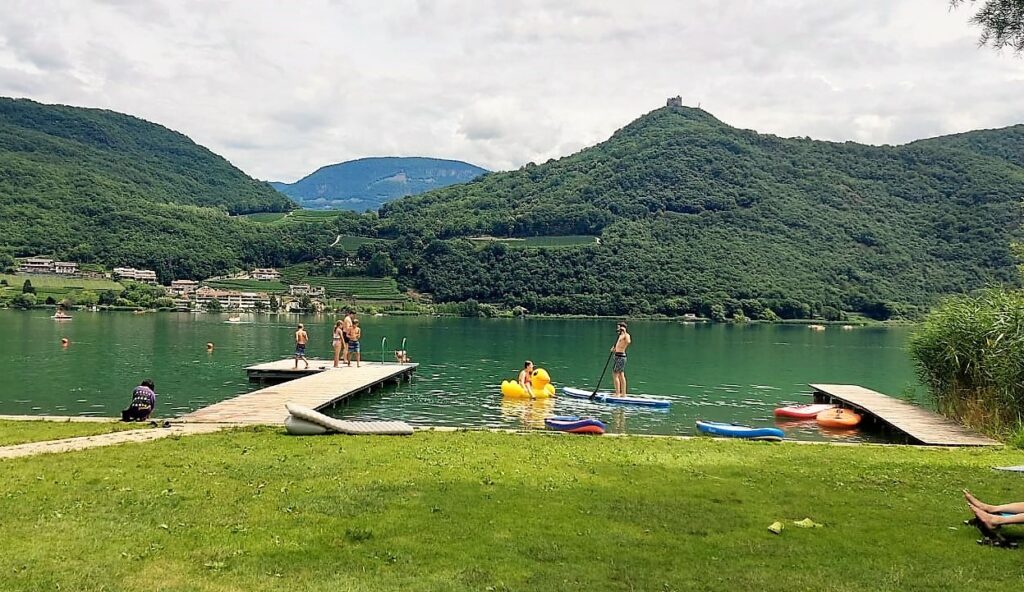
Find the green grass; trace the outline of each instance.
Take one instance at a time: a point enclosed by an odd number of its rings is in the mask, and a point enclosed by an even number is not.
[[[84,289],[93,291],[114,290],[119,292],[123,290],[124,286],[117,282],[105,279],[90,279],[51,275],[23,274],[0,274],[0,280],[6,280],[11,287],[20,290],[26,279],[39,291],[44,291],[52,293],[66,293],[71,291]]]
[[[347,251],[354,252],[363,244],[385,243],[390,242],[388,239],[343,235],[335,247],[341,248]]]
[[[282,212],[262,212],[258,213],[246,214],[243,217],[251,221],[263,223],[273,223],[279,221],[288,216],[288,213]]]
[[[411,437],[290,437],[267,431],[241,431],[5,461],[0,506],[1,571],[4,590],[149,590],[244,591],[408,590],[1020,590],[1019,553],[977,546],[975,532],[960,523],[966,516],[959,488],[970,487],[986,500],[1021,498],[1021,475],[993,472],[991,466],[1019,461],[1017,452],[805,445],[640,438],[610,438],[482,433],[420,433]],[[803,530],[791,523],[807,516],[825,527]],[[788,525],[779,537],[765,530],[778,519]]]
[[[0,446],[84,436],[95,435],[140,428],[140,424],[131,424],[111,422],[66,422],[44,421],[10,421],[0,420]]]
[[[499,242],[507,245],[511,248],[554,247],[572,247],[584,245],[595,245],[596,241],[594,236],[582,235],[563,235],[561,236],[544,236],[520,238],[471,237],[471,240],[483,245],[493,242]]]

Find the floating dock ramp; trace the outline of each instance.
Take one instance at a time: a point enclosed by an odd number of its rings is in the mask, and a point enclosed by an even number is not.
[[[837,403],[842,406],[852,408],[865,415],[865,419],[874,419],[903,434],[917,443],[929,445],[952,446],[991,446],[1001,444],[996,441],[969,431],[956,423],[929,410],[857,385],[831,384],[810,384],[816,401]]]
[[[317,411],[363,392],[367,392],[390,382],[397,382],[410,377],[419,364],[413,363],[404,364],[394,363],[365,362],[360,366],[333,368],[330,361],[310,360],[310,368],[294,369],[294,359],[286,359],[245,368],[250,380],[288,380],[214,404],[185,415],[182,419],[188,422],[200,422],[283,425],[287,414],[285,404],[291,402]]]

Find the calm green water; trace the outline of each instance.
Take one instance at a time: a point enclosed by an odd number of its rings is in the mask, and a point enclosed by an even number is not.
[[[418,425],[540,427],[545,414],[593,415],[611,424],[613,431],[634,433],[691,434],[696,418],[773,426],[772,409],[784,402],[809,402],[807,383],[855,383],[899,397],[920,393],[906,350],[907,329],[869,329],[812,331],[800,326],[733,326],[631,321],[633,341],[627,371],[631,393],[670,397],[674,402],[669,412],[605,406],[566,398],[535,402],[502,400],[498,387],[502,379],[514,378],[526,357],[548,370],[555,385],[594,386],[615,336],[613,322],[582,320],[498,320],[410,317],[362,318],[364,358],[380,360],[382,336],[392,351],[404,337],[413,360],[421,364],[413,382],[362,397],[333,411],[340,416],[363,419],[402,419]],[[295,316],[250,315],[246,324],[225,324],[226,315],[96,313],[76,312],[72,322],[54,322],[45,311],[0,311],[0,414],[118,415],[134,385],[147,376],[156,381],[160,415],[178,415],[257,387],[247,382],[243,366],[291,355]],[[332,316],[301,317],[311,336],[309,355],[328,358]],[[782,425],[788,436],[805,439],[828,437],[861,438],[872,436],[822,434],[812,422]],[[71,340],[69,348],[60,347],[62,336]],[[216,343],[213,353],[206,352],[206,342]]]

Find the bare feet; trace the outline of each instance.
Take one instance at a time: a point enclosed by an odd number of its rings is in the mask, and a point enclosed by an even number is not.
[[[989,513],[994,511],[994,506],[985,503],[975,497],[972,493],[965,489],[963,490],[965,499],[971,507],[977,508]]]
[[[975,515],[984,525],[990,529],[997,529],[1001,524],[1001,517],[996,515],[991,514],[975,506],[969,505],[969,507]]]

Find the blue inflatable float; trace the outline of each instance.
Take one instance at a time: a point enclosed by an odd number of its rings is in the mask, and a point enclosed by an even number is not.
[[[552,416],[545,419],[545,424],[549,429],[571,433],[592,434],[604,434],[606,426],[603,422],[594,418],[582,418],[575,416]]]
[[[697,428],[700,432],[717,436],[768,441],[781,441],[784,437],[784,432],[776,428],[756,428],[726,423],[702,421],[696,421]]]

